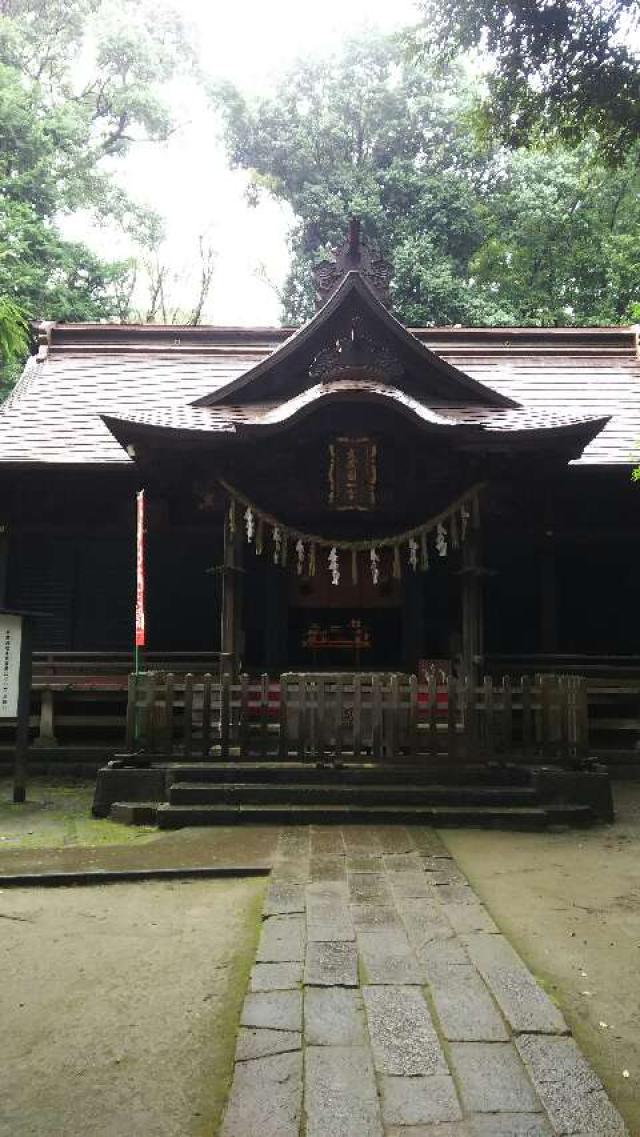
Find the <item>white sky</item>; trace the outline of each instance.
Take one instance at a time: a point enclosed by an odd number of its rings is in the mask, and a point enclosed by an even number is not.
[[[188,304],[195,290],[187,284],[192,264],[197,272],[197,237],[204,232],[217,251],[215,278],[203,321],[217,324],[260,325],[278,323],[279,303],[274,291],[255,276],[259,265],[263,263],[270,278],[280,285],[287,270],[286,234],[289,222],[287,211],[270,202],[250,209],[242,198],[247,175],[240,171],[229,171],[214,116],[201,89],[187,80],[172,85],[172,97],[183,125],[167,144],[141,144],[120,165],[118,175],[131,195],[155,208],[166,221],[168,260],[181,279],[174,287],[173,301]],[[304,54],[324,54],[366,26],[391,31],[415,22],[416,12],[411,0],[319,0],[314,6],[301,0],[174,0],[174,5],[193,28],[202,67],[212,78],[230,79],[248,93],[268,90],[276,74]],[[87,229],[86,222],[79,218],[66,221],[65,231],[86,241],[103,254],[114,257],[128,252],[126,246],[115,239],[114,234]]]

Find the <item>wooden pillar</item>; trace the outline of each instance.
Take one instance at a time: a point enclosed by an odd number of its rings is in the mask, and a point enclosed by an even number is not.
[[[222,576],[221,631],[220,639],[222,656],[222,668],[225,673],[238,674],[242,644],[242,610],[241,603],[242,549],[241,536],[237,528],[233,534],[230,530],[228,512],[225,512]]]
[[[468,533],[462,547],[462,652],[463,672],[476,683],[483,667],[484,643],[484,621],[483,602],[480,529],[471,528]]]
[[[8,526],[5,522],[0,522],[0,608],[5,607],[7,603],[8,554],[9,550],[8,533]]]

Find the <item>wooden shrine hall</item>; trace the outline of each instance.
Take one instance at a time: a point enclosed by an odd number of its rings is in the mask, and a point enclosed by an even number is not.
[[[575,683],[617,659],[633,673],[638,637],[638,492],[629,478],[640,433],[640,365],[637,330],[621,328],[404,328],[388,309],[389,272],[353,222],[345,246],[316,269],[317,313],[300,329],[41,324],[39,349],[0,412],[0,604],[41,613],[35,625],[36,671],[47,682],[47,661],[62,674],[127,675],[130,663],[135,582],[135,498],[145,488],[146,667],[156,692],[129,695],[129,727],[140,718],[140,699],[164,758],[191,758],[197,737],[204,757],[253,756],[243,715],[262,701],[265,719],[262,758],[348,757],[355,750],[342,735],[358,677],[383,693],[377,735],[375,696],[360,692],[375,725],[357,741],[365,758],[404,760],[425,748],[439,761],[438,713],[448,718],[449,738],[467,737],[466,763],[475,756],[465,728],[487,702],[467,693],[497,681],[547,674],[558,686],[557,702],[533,681],[527,695],[492,695],[481,733],[486,753],[524,745],[531,710],[530,745],[548,756],[553,735],[574,759],[587,752],[576,709],[585,702]],[[284,688],[298,676],[316,677],[288,716],[291,745],[284,741]],[[171,728],[158,743],[158,690],[171,674]],[[317,720],[319,702],[334,715],[300,742],[310,706]],[[284,676],[274,711],[267,687]],[[275,756],[265,741],[281,725]]]

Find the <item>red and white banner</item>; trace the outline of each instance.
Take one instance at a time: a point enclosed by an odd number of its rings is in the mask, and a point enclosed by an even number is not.
[[[144,501],[144,489],[137,493],[137,522],[136,545],[136,598],[135,621],[135,647],[145,647],[145,595],[144,560],[144,516],[145,512]]]

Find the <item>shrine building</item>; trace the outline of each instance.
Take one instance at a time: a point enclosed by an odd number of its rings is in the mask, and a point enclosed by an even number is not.
[[[638,649],[638,492],[630,480],[640,438],[640,365],[637,330],[626,328],[405,328],[390,314],[386,290],[389,276],[353,227],[346,246],[317,272],[318,313],[300,329],[48,324],[39,326],[39,349],[0,412],[0,603],[39,612],[35,648],[48,652],[121,652],[131,649],[135,578],[135,494],[146,490],[147,649],[153,653],[223,652],[233,671],[276,673],[294,668],[416,671],[428,660],[480,673],[496,658],[632,656]]]

